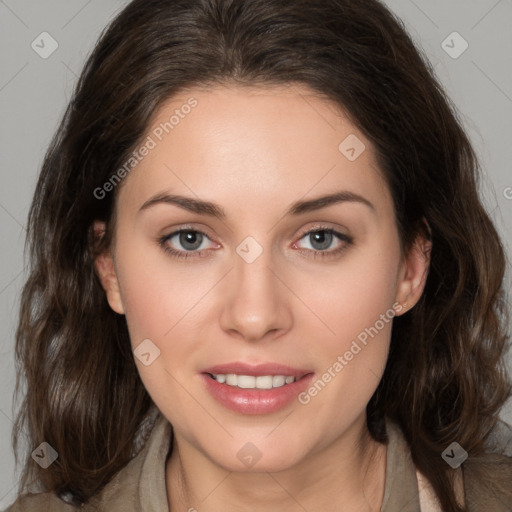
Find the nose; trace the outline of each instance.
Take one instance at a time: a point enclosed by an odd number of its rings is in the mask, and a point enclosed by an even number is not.
[[[230,335],[238,337],[249,342],[259,342],[277,337],[288,331],[292,324],[292,314],[290,308],[290,301],[293,295],[285,285],[287,276],[280,275],[273,264],[270,251],[264,250],[260,256],[250,263],[235,253],[234,268],[230,273],[224,286],[223,305],[220,321],[221,328]]]

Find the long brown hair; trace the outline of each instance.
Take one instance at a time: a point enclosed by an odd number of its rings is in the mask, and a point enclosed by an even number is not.
[[[153,404],[139,377],[131,349],[125,318],[111,311],[93,267],[94,249],[91,227],[96,218],[111,226],[116,193],[95,194],[118,170],[141,141],[157,108],[184,88],[228,83],[242,85],[303,84],[342,107],[373,144],[393,197],[401,243],[408,249],[426,218],[431,230],[432,249],[430,271],[421,301],[408,313],[395,319],[386,371],[367,408],[368,427],[374,439],[385,441],[385,415],[399,423],[410,446],[414,463],[429,478],[445,511],[460,511],[454,495],[453,472],[440,455],[454,439],[471,455],[465,464],[483,468],[487,462],[486,443],[511,389],[502,357],[509,343],[503,282],[506,260],[500,239],[478,196],[479,164],[454,108],[442,90],[427,59],[415,48],[402,23],[376,0],[134,0],[109,24],[87,61],[66,112],[45,157],[29,216],[28,239],[30,274],[23,290],[16,344],[18,371],[16,393],[24,378],[27,389],[13,429],[13,448],[17,451],[19,434],[26,426],[32,449],[45,440],[60,454],[57,460],[44,471],[26,454],[21,489],[34,478],[42,490],[71,494],[77,502],[85,502],[102,488],[132,457],[136,432]]]

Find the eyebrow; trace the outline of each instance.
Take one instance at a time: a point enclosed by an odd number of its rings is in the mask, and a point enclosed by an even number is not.
[[[222,207],[215,203],[184,196],[165,193],[159,193],[146,201],[140,208],[138,213],[158,204],[168,204],[177,206],[194,213],[210,216],[220,219],[226,219],[226,214]],[[284,215],[298,216],[309,212],[319,210],[338,203],[359,203],[365,205],[375,212],[375,206],[364,197],[349,191],[343,190],[330,194],[311,199],[299,201],[295,203],[286,211]]]

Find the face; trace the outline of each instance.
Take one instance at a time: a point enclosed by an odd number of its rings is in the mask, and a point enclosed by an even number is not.
[[[393,316],[411,308],[421,295],[427,264],[418,249],[402,258],[392,199],[379,170],[371,143],[334,104],[319,98],[306,87],[224,88],[219,86],[208,90],[192,89],[166,102],[155,115],[144,139],[147,150],[139,163],[125,178],[118,193],[115,239],[111,254],[102,255],[95,263],[112,309],[125,315],[141,379],[159,409],[173,425],[177,441],[229,471],[250,471],[256,456],[256,471],[279,471],[294,467],[364,426],[365,408],[382,376],[388,353]],[[313,201],[337,193],[337,201]]]

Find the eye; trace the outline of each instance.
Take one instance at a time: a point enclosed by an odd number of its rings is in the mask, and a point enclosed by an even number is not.
[[[305,239],[310,244],[310,248],[302,249],[299,248],[301,252],[309,253],[314,258],[318,257],[323,258],[330,257],[338,255],[353,243],[353,238],[328,227],[320,226],[306,232],[299,240]],[[338,238],[338,247],[334,249],[329,249],[336,240]],[[297,242],[293,245],[296,246]]]
[[[183,228],[159,239],[159,243],[162,247],[164,251],[177,258],[204,257],[203,251],[207,249],[203,248],[199,251],[205,240],[209,238],[207,234],[201,231],[193,229]],[[176,249],[170,245],[174,239],[176,239],[174,243],[179,245],[185,250]]]
[[[303,234],[299,240],[305,239],[309,241],[311,248],[303,248],[299,247],[299,252],[307,257],[319,258],[333,257],[339,254],[354,242],[352,238],[331,228],[322,226],[319,226]],[[165,252],[178,259],[197,258],[207,257],[208,249],[203,246],[205,240],[210,238],[207,234],[199,230],[188,228],[183,228],[158,239],[159,244]],[[334,249],[329,249],[337,238],[338,240],[338,247]],[[297,241],[292,247],[297,248]]]

